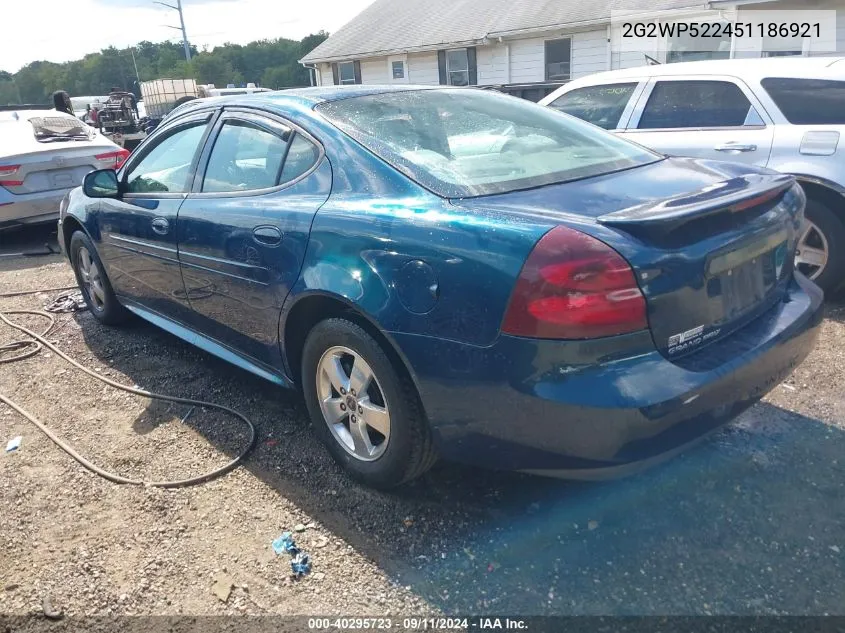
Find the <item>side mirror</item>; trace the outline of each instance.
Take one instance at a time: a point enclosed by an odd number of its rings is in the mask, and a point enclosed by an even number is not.
[[[85,177],[83,183],[83,191],[85,195],[91,198],[119,198],[119,186],[116,172],[112,169],[102,169],[88,173]]]

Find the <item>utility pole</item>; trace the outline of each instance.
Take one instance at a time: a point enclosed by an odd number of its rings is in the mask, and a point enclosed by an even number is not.
[[[159,4],[174,10],[178,11],[180,20],[181,27],[177,27],[166,25],[168,28],[172,28],[177,30],[181,30],[185,55],[187,61],[191,60],[190,48],[186,32],[181,0],[176,0],[176,6],[155,0],[154,1],[155,4]]]
[[[129,47],[130,52],[132,57],[133,65],[135,70],[137,82],[140,86],[140,77],[136,61],[134,54],[134,47]]]

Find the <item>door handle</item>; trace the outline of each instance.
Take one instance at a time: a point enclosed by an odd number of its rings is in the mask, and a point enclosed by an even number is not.
[[[169,223],[167,219],[162,217],[157,217],[152,220],[151,225],[154,232],[161,235],[166,235],[169,230]]]
[[[739,153],[752,152],[757,150],[759,146],[752,144],[746,144],[728,143],[726,144],[717,146],[713,149],[720,152],[727,152],[731,153],[734,152]]]
[[[258,226],[253,231],[253,238],[258,243],[267,246],[276,246],[281,243],[284,234],[277,228],[273,226]]]

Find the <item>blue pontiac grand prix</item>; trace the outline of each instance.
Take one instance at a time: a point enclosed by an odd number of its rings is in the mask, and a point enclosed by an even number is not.
[[[747,409],[791,373],[812,349],[822,316],[822,292],[794,269],[793,256],[806,198],[790,177],[746,165],[665,157],[561,113],[509,96],[476,89],[356,86],[315,88],[191,102],[175,110],[117,171],[95,171],[62,202],[58,234],[92,314],[104,324],[117,324],[131,313],[278,385],[302,389],[315,431],[339,463],[360,480],[377,487],[392,487],[422,474],[439,458],[559,477],[596,478],[619,475],[679,452]]]

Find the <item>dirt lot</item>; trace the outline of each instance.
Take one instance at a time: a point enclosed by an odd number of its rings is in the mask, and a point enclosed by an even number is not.
[[[84,470],[24,419],[0,404],[0,441],[22,435],[21,450],[0,456],[0,614],[40,613],[45,594],[68,615],[115,614],[418,614],[426,612],[536,614],[845,614],[845,378],[845,307],[832,305],[817,349],[783,386],[708,443],[659,468],[627,480],[598,484],[574,484],[441,464],[419,482],[387,495],[360,487],[342,474],[312,437],[299,396],[278,389],[140,321],[118,329],[101,327],[87,312],[63,317],[53,340],[72,357],[121,382],[161,392],[222,402],[247,414],[259,428],[259,445],[243,467],[211,483],[174,491],[113,485]],[[109,469],[146,478],[182,478],[224,463],[244,446],[244,429],[220,415],[199,412],[181,424],[186,407],[155,404],[104,386],[44,351],[32,359],[0,367],[0,390],[42,419],[89,458]],[[69,284],[73,275],[59,256],[43,258],[0,258],[0,293]],[[313,572],[300,581],[291,580],[288,559],[273,554],[271,540],[298,525],[297,541],[314,556]],[[0,300],[0,309],[40,309],[55,293]],[[19,335],[0,325],[0,345]],[[21,318],[40,330],[37,319]]]

